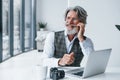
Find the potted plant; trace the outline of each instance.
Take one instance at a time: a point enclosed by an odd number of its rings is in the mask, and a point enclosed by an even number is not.
[[[40,30],[44,30],[47,25],[47,23],[40,22],[38,23]]]

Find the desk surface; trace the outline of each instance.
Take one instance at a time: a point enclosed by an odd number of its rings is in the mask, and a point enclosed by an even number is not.
[[[24,53],[22,54],[14,57],[0,64],[0,80],[40,80],[38,75],[37,77],[36,75],[37,71],[35,69],[36,65],[40,64],[40,57],[41,53],[39,52],[36,51],[38,50],[35,50],[30,52]],[[87,78],[84,80],[119,80],[120,78],[120,68],[116,67],[107,67],[106,72],[102,74]],[[67,76],[63,79],[61,80],[79,80],[81,79],[73,77]],[[48,77],[47,80],[50,80]]]

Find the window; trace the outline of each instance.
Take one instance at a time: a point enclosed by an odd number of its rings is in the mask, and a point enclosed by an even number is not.
[[[9,4],[8,6],[8,0],[2,0],[2,16],[3,14],[2,19],[2,27],[3,25],[2,30],[2,39],[3,43],[2,48],[3,53],[2,51],[3,55],[3,60],[10,57],[9,48],[9,39],[10,41],[9,37],[8,24],[8,8]]]
[[[2,29],[0,33],[0,63],[3,60],[5,60],[13,56],[21,53],[25,51],[29,51],[30,50],[35,49],[35,45],[36,29],[36,17],[35,13],[36,11],[35,9],[36,0],[0,0],[0,7],[1,5],[0,10],[1,10],[0,13],[1,17],[0,15],[0,22],[2,26],[0,26],[0,29]],[[2,2],[2,5],[1,4]]]
[[[14,32],[14,55],[21,53],[20,44],[20,12],[21,0],[14,0],[14,30],[13,28]]]

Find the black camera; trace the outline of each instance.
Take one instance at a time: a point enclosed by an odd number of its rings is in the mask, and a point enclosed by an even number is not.
[[[50,77],[51,79],[56,80],[61,79],[65,77],[65,73],[64,70],[59,70],[55,67],[53,68],[51,68],[50,71]]]

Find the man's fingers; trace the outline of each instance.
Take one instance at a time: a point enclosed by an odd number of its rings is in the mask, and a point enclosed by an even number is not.
[[[69,53],[71,54],[64,54],[63,58],[62,59],[62,63],[70,65],[71,64],[74,62],[74,52]]]
[[[71,51],[70,56],[74,56],[74,52],[72,52]]]

